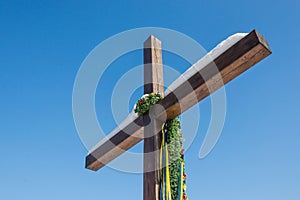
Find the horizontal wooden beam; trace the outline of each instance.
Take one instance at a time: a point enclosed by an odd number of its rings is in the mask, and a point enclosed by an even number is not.
[[[157,107],[156,115],[163,120],[174,118],[182,113],[239,75],[266,57],[272,53],[268,44],[261,34],[255,30],[254,30],[225,51],[211,62],[202,67],[199,71],[195,71],[190,77],[162,99],[158,104],[162,106]],[[123,129],[104,142],[86,157],[86,168],[96,171],[142,140],[143,134],[143,130],[142,126],[143,120],[143,116],[137,117],[137,119],[130,123]]]

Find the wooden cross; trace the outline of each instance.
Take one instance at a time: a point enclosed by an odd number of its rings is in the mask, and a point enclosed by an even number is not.
[[[108,138],[103,139],[100,146],[97,146],[86,158],[86,168],[96,171],[144,139],[144,200],[159,200],[159,187],[160,177],[158,167],[159,154],[155,153],[151,153],[159,149],[161,141],[160,133],[162,124],[167,120],[173,119],[221,87],[266,57],[272,53],[267,42],[258,31],[253,30],[213,60],[191,75],[189,79],[183,82],[156,104],[157,108],[154,112],[145,114],[138,117],[116,133]],[[156,38],[151,36],[144,42],[144,93],[159,93],[164,95],[161,42]]]

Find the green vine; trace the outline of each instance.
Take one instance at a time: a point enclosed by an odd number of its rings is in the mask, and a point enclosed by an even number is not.
[[[168,146],[169,164],[170,176],[171,198],[173,200],[177,200],[179,191],[178,190],[178,186],[180,178],[184,178],[184,188],[182,196],[182,200],[187,200],[185,192],[185,182],[186,176],[184,173],[184,177],[180,177],[181,173],[179,170],[182,162],[184,162],[183,158],[182,139],[182,135],[180,131],[180,122],[179,117],[174,118],[174,119],[166,121],[163,127],[165,134],[166,132],[166,142]],[[141,99],[137,101],[135,105],[134,112],[140,115],[144,114],[149,110],[151,106],[155,104],[162,99],[162,95],[152,93],[148,95],[144,95]]]
[[[176,119],[170,120],[169,120],[165,123],[164,128],[167,136],[167,140],[169,157],[170,180],[171,190],[171,196],[172,200],[174,200],[178,199],[178,186],[179,180],[181,175],[179,170],[182,160],[181,152],[182,148],[182,135],[180,131],[180,122],[178,117],[174,118]]]

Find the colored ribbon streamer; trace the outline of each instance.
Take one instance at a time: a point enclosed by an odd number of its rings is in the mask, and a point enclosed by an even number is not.
[[[178,180],[178,192],[177,199],[172,199],[172,194],[170,185],[170,181],[171,177],[170,176],[169,161],[168,144],[166,140],[167,136],[167,131],[165,131],[165,127],[163,126],[166,124],[163,124],[162,129],[162,141],[160,151],[160,170],[161,174],[160,193],[160,200],[188,200],[186,196],[185,189],[186,191],[185,179],[186,177],[184,171],[184,159],[183,155],[181,156],[180,161],[181,161],[179,169],[180,176]],[[165,166],[162,166],[164,162]]]
[[[179,118],[175,118],[166,122],[162,126],[162,141],[160,151],[160,173],[161,177],[160,190],[160,200],[187,200],[185,192],[186,187],[185,182],[186,177],[184,173],[184,160],[182,146],[182,141],[180,130],[180,122]],[[140,100],[137,101],[134,108],[134,112],[140,115],[145,114],[149,110],[151,106],[155,104],[163,97],[159,94],[152,93],[143,95]],[[177,156],[182,155],[179,157]]]

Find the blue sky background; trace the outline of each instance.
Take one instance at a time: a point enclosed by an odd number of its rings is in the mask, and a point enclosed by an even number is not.
[[[188,194],[190,199],[229,200],[241,199],[248,200],[283,200],[298,200],[300,196],[300,126],[299,122],[300,108],[299,77],[300,73],[299,62],[299,33],[300,5],[299,1],[214,1],[110,1],[27,1],[1,0],[0,5],[0,135],[0,200],[44,200],[121,199],[142,199],[142,175],[122,173],[106,167],[97,173],[84,169],[84,158],[87,153],[77,134],[72,116],[72,90],[77,71],[82,61],[97,44],[111,36],[125,30],[148,26],[155,26],[173,29],[188,35],[197,41],[208,51],[228,36],[236,32],[247,32],[256,28],[267,38],[273,51],[272,55],[226,86],[227,98],[227,115],[224,129],[218,144],[205,160],[198,160],[198,154],[209,119],[210,109],[209,98],[200,103],[202,120],[198,134],[192,146],[186,153],[186,169],[188,176]],[[116,78],[137,64],[142,64],[142,53],[137,53],[117,62],[107,71],[106,76],[100,84],[113,84]],[[103,118],[103,113],[111,93],[109,88],[99,89],[96,94],[98,119]],[[164,54],[164,61],[182,73],[189,67],[185,62],[172,60],[172,55]],[[108,131],[116,127],[109,113],[105,127]]]

